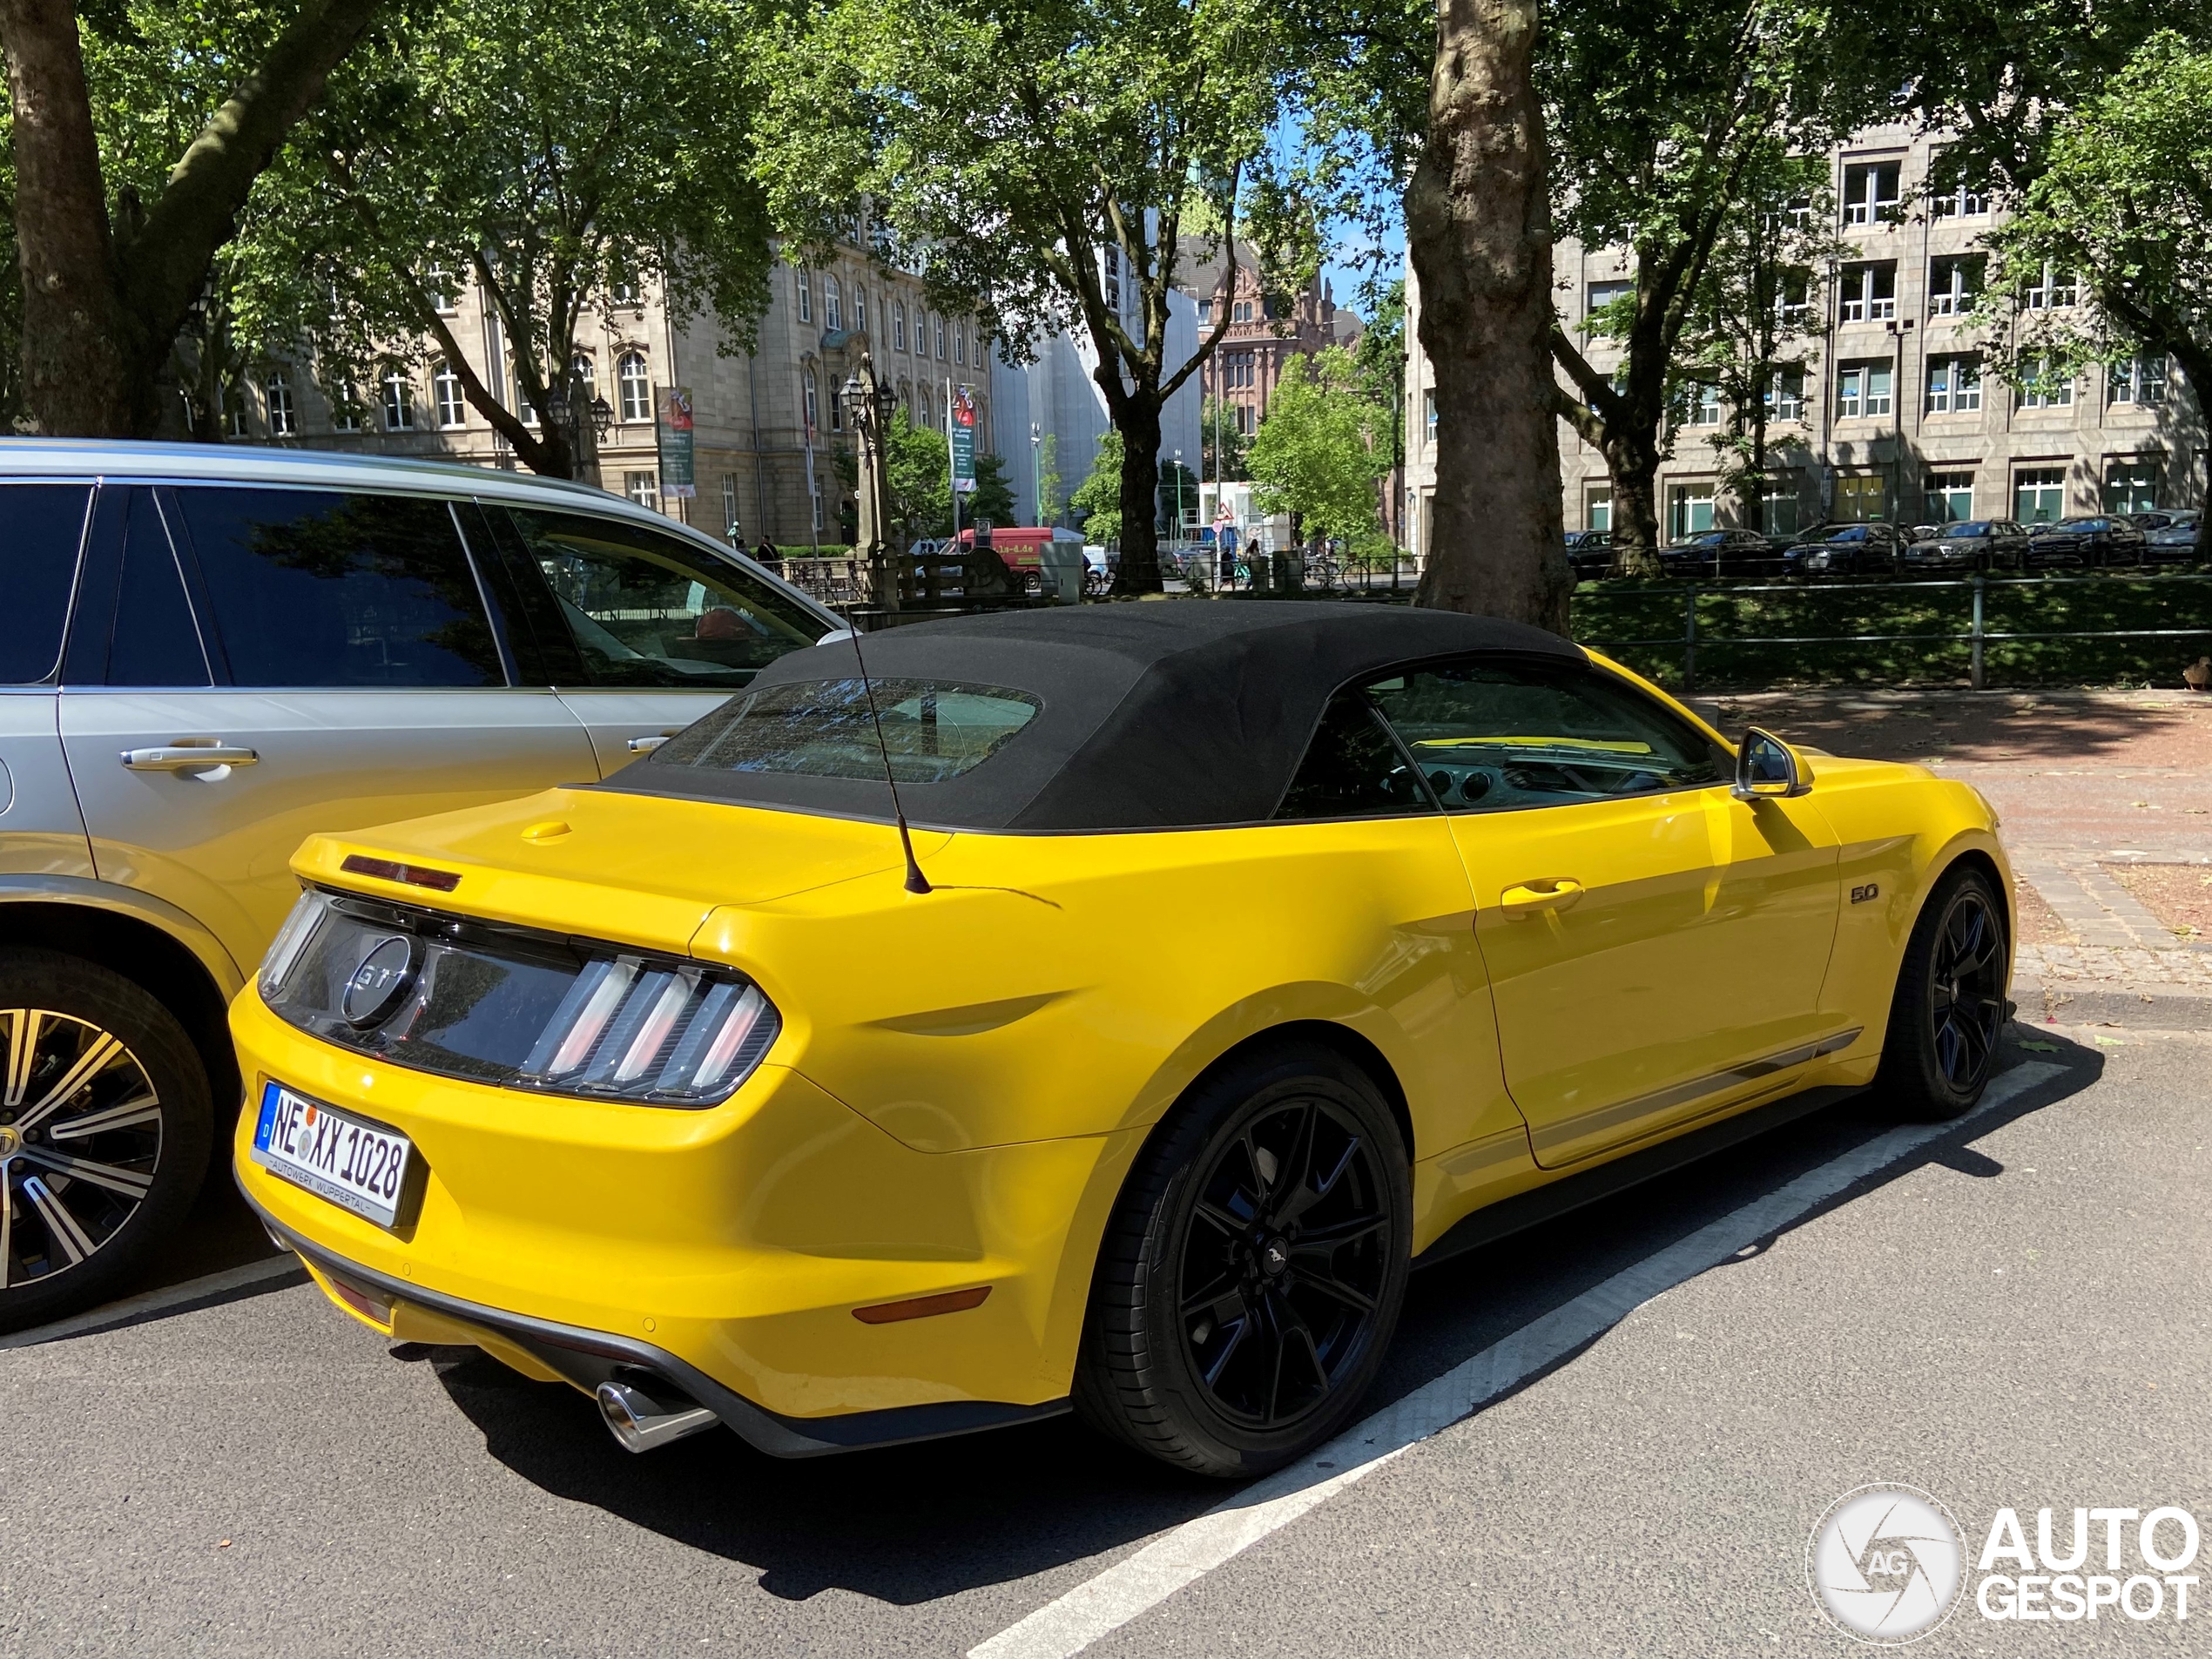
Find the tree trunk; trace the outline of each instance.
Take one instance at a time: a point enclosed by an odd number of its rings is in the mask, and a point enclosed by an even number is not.
[[[178,161],[162,191],[142,215],[132,205],[119,226],[109,219],[73,5],[57,0],[0,0],[0,44],[4,44],[13,111],[17,177],[16,223],[24,287],[24,408],[39,430],[56,435],[115,438],[152,435],[161,416],[157,388],[178,333],[206,279],[212,255],[234,233],[236,215],[290,130],[320,95],[328,73],[363,34],[380,0],[307,0],[259,66],[215,111]]]
[[[1421,293],[1420,335],[1433,367],[1439,415],[1437,475],[1429,557],[1416,595],[1417,604],[1511,617],[1563,633],[1573,578],[1565,557],[1554,371],[1548,342],[1554,318],[1545,134],[1530,71],[1540,16],[1539,0],[1441,0],[1427,134],[1409,186],[1405,212],[1409,248]]]
[[[136,431],[132,336],[121,306],[115,256],[73,6],[65,0],[0,0],[0,38],[3,38],[14,120],[13,142],[17,172],[16,223],[23,278],[22,367],[25,411],[39,429],[53,435],[125,438]]]
[[[1158,557],[1157,519],[1159,478],[1160,409],[1158,398],[1142,388],[1122,395],[1113,417],[1124,442],[1120,482],[1120,554],[1112,591],[1118,596],[1161,592],[1163,587]],[[1102,365],[1101,374],[1115,372]]]
[[[1656,575],[1659,567],[1652,551],[1661,544],[1661,526],[1656,482],[1658,459],[1655,448],[1636,441],[1638,435],[1609,439],[1604,447],[1612,490],[1612,544],[1624,575]]]

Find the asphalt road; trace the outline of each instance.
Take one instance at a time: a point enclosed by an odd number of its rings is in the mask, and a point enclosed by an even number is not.
[[[1087,1656],[1850,1653],[1807,1593],[1807,1534],[1833,1500],[1869,1481],[1925,1487],[1957,1515],[1973,1567],[1995,1510],[2074,1507],[2182,1505],[2212,1527],[2212,1339],[2208,1339],[2207,1034],[2022,1031],[2039,1083],[1766,1232],[1742,1253],[1620,1312],[1609,1329],[1100,1635]],[[389,1347],[296,1285],[0,1356],[0,1653],[327,1655],[962,1655],[1089,1585],[1125,1585],[1130,1560],[1229,1495],[1096,1442],[1069,1420],[963,1441],[799,1464],[767,1460],[718,1433],[642,1458],[617,1449],[580,1394],[523,1380],[470,1351]],[[1865,1099],[1805,1120],[1653,1185],[1420,1275],[1375,1406],[1386,1406],[1671,1251],[1894,1130]],[[2027,1624],[1985,1622],[1970,1582],[1961,1607],[1916,1655],[2212,1651],[2212,1591],[2192,1619]]]

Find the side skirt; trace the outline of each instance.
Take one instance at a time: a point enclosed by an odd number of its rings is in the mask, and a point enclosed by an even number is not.
[[[1480,1247],[1612,1196],[1866,1091],[1867,1085],[1812,1088],[1571,1176],[1490,1204],[1461,1218],[1412,1262],[1416,1270]]]

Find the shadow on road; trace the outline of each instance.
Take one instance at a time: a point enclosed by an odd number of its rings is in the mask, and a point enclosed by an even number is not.
[[[700,1435],[671,1450],[634,1457],[614,1444],[589,1401],[566,1386],[531,1382],[471,1348],[395,1348],[396,1361],[432,1365],[453,1402],[482,1432],[492,1456],[540,1488],[699,1550],[757,1568],[769,1594],[799,1601],[833,1587],[902,1606],[1030,1575],[1117,1549],[1204,1513],[1233,1488],[1179,1474],[1090,1434],[1073,1418],[948,1441],[790,1463],[764,1457],[726,1433]],[[1859,1096],[1629,1191],[1414,1275],[1397,1339],[1368,1409],[1402,1396],[1649,1255],[1897,1125],[1873,1096]],[[1979,1178],[2002,1178],[2003,1165],[1963,1143],[2088,1089],[2102,1072],[2102,1055],[2049,1032],[2013,1027],[2006,1058],[2057,1062],[2062,1073],[1785,1224],[1777,1238],[1930,1163]]]

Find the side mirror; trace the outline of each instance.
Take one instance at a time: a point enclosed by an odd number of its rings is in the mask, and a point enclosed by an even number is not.
[[[1764,729],[1750,728],[1739,745],[1732,794],[1738,799],[1788,799],[1807,794],[1812,785],[1811,766],[1788,745]]]

